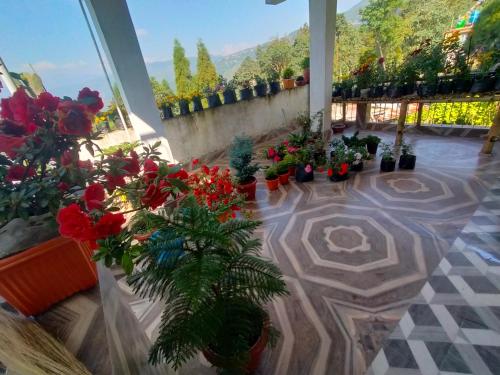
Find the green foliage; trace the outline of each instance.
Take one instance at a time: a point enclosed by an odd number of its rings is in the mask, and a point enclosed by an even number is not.
[[[268,43],[265,47],[260,46],[257,48],[256,55],[261,71],[267,76],[276,71],[280,77],[284,69],[289,66],[292,60],[292,45],[289,39],[285,38],[277,38]]]
[[[245,353],[259,334],[262,327],[264,316],[263,306],[276,297],[286,295],[287,291],[280,270],[271,262],[260,257],[261,241],[253,237],[253,233],[260,223],[247,220],[231,220],[223,224],[206,206],[199,206],[193,197],[188,197],[178,209],[160,210],[154,223],[157,231],[143,246],[139,260],[143,266],[128,279],[135,292],[145,298],[161,299],[165,306],[162,315],[159,334],[150,351],[150,363],[155,364],[165,362],[177,369],[200,351],[209,348],[229,359],[233,370],[239,370],[247,357]]]
[[[381,142],[381,138],[377,137],[379,136],[372,135],[368,135],[362,139],[362,142],[366,144],[378,144]]]
[[[260,68],[258,62],[250,57],[246,57],[243,61],[238,69],[234,75],[234,79],[239,85],[243,85],[247,82],[254,80],[257,75],[258,77],[261,73]]]
[[[289,162],[288,162],[283,159],[283,160],[277,163],[276,169],[278,174],[281,175],[288,173]]]
[[[282,75],[283,79],[289,79],[293,77],[294,73],[293,69],[292,69],[289,67],[288,67],[283,70]]]
[[[177,39],[175,39],[174,42],[173,59],[175,78],[177,96],[182,97],[188,97],[191,93],[193,89],[193,79],[190,68],[190,64],[185,54],[185,50]]]
[[[174,94],[170,87],[168,83],[165,79],[160,82],[154,77],[150,77],[150,83],[152,88],[153,94],[157,108],[161,109],[163,105],[167,104],[169,101],[169,97],[172,97]]]
[[[244,184],[250,182],[259,168],[259,164],[252,163],[253,157],[253,141],[248,137],[235,137],[230,150],[230,166],[236,170],[236,176],[240,184]]]
[[[395,153],[394,146],[390,144],[383,142],[381,144],[381,150],[380,154],[382,158],[382,160],[389,161],[395,160]]]
[[[301,67],[302,69],[306,69],[310,67],[310,59],[309,57],[305,57],[302,61],[301,63]]]
[[[354,136],[348,137],[342,134],[342,139],[345,145],[349,147],[349,148],[363,146],[365,145],[365,143],[364,139],[362,139],[358,138],[359,132],[360,131],[356,131],[353,135]]]
[[[39,95],[41,93],[45,91],[45,89],[43,85],[43,83],[39,75],[35,73],[30,73],[24,72],[20,74],[22,79],[35,95]]]
[[[483,59],[486,66],[482,66],[483,71],[489,70],[494,64],[500,62],[500,37],[499,33],[500,27],[500,0],[488,0],[485,4],[478,21],[474,28],[474,32],[471,43],[474,49],[482,51],[490,55],[488,59]]]
[[[106,148],[102,149],[102,154],[108,156],[109,156],[121,149],[125,154],[128,154],[133,150],[140,146],[140,142],[139,141],[136,141],[132,142],[124,142],[117,145],[110,146]]]
[[[410,155],[414,155],[413,150],[413,148],[411,144],[407,143],[403,140],[400,147],[401,153],[404,156]]]
[[[218,82],[218,74],[215,66],[211,60],[209,53],[206,47],[203,42],[199,39],[197,46],[197,63],[196,84],[198,92],[203,92],[207,88],[214,89]]]
[[[278,178],[278,172],[277,167],[276,165],[272,165],[265,169],[265,178],[268,180],[273,180],[277,178]]]
[[[283,159],[282,162],[286,164],[288,168],[289,167],[294,167],[297,163],[297,158],[292,154],[286,154]]]

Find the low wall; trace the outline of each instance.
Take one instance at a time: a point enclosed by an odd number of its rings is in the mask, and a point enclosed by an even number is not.
[[[185,162],[195,158],[204,158],[209,159],[215,155],[227,149],[235,136],[244,135],[257,139],[263,136],[292,126],[297,116],[302,112],[308,111],[309,85],[295,88],[296,89],[282,91],[276,95],[262,98],[254,98],[248,101],[241,101],[234,104],[225,105],[184,116],[175,117],[164,121],[166,129],[166,136],[169,141],[170,147],[176,160]]]

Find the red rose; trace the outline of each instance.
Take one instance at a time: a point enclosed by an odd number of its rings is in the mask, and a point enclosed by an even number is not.
[[[2,100],[2,109],[1,114],[4,119],[8,119],[12,120],[21,124],[27,125],[34,120],[35,115],[40,111],[39,107],[35,103],[33,99],[27,95],[23,88],[18,88],[14,94],[10,98]]]
[[[93,165],[91,160],[86,160],[84,161],[78,160],[78,166],[81,170],[82,169],[89,171],[92,171],[93,169]]]
[[[36,103],[41,109],[46,110],[52,112],[56,110],[58,106],[60,99],[59,97],[54,96],[51,94],[47,92],[41,92],[36,100]]]
[[[126,180],[125,182],[124,176],[120,175],[114,176],[116,175],[106,175],[106,186],[108,190],[112,192],[117,188],[115,187],[121,187],[125,185],[126,185]]]
[[[153,180],[157,177],[159,168],[157,164],[151,159],[146,159],[144,163],[144,174],[146,182],[149,182]]]
[[[31,177],[35,175],[35,171],[32,167],[28,170],[26,166],[20,165],[11,165],[8,170],[7,177],[6,175],[6,180],[11,182],[14,181],[20,181],[24,178],[27,177]]]
[[[122,159],[125,163],[124,167],[123,165],[123,170],[127,171],[129,175],[135,175],[139,174],[140,170],[140,166],[137,153],[136,154],[133,150],[130,154],[131,157]]]
[[[9,157],[14,158],[17,154],[16,150],[23,146],[26,140],[26,137],[16,137],[3,134],[0,134],[0,152],[5,152]]]
[[[165,188],[169,186],[165,181],[161,181],[158,185],[154,184],[150,184],[147,188],[144,194],[140,201],[147,207],[154,209],[164,204],[170,193],[169,191],[161,191]]]
[[[195,158],[197,159],[193,159],[192,161],[192,165],[193,169],[198,163],[199,165],[199,159]]]
[[[210,173],[210,168],[209,170],[208,166],[204,165],[201,166],[203,167],[201,167],[204,174],[209,175]]]
[[[61,156],[61,164],[62,166],[67,167],[73,165],[74,161],[74,152],[71,150],[66,150]]]
[[[58,107],[58,114],[59,118],[58,125],[59,131],[63,134],[82,136],[86,136],[91,132],[92,128],[91,114],[86,110],[86,106],[82,104],[68,100],[60,103]]]
[[[10,108],[9,101],[10,103],[10,99],[8,98],[3,98],[5,99],[1,99],[0,104],[1,107],[0,112],[0,116],[4,119],[13,119],[13,114]]]
[[[115,214],[111,213],[107,213],[101,217],[95,226],[96,238],[99,239],[105,238],[110,236],[117,235],[121,232],[121,227],[126,221],[122,213]]]
[[[73,203],[66,207],[59,210],[57,217],[57,221],[59,225],[59,231],[62,236],[68,237],[80,241],[85,241],[94,240],[96,236],[95,231],[88,215],[81,210],[77,204]]]
[[[79,92],[78,97],[78,101],[86,105],[89,110],[94,114],[98,113],[102,109],[104,105],[102,100],[99,96],[99,91],[93,91],[87,87],[85,87]]]
[[[104,188],[100,183],[95,183],[90,185],[86,188],[84,193],[83,198],[86,204],[88,210],[90,211],[94,209],[101,209],[103,205],[103,202],[105,198],[105,193]]]

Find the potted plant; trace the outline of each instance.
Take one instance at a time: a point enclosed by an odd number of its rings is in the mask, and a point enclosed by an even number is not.
[[[222,93],[224,98],[224,104],[231,104],[236,103],[237,100],[236,95],[236,90],[235,92],[236,85],[232,79],[231,81],[229,81],[225,84],[224,89]]]
[[[472,85],[470,91],[471,94],[475,94],[480,93],[492,91],[495,85],[495,75],[489,72],[485,71],[480,71],[475,73]]]
[[[350,165],[350,170],[352,171],[359,172],[363,170],[364,165],[363,161],[368,159],[368,153],[366,147],[361,145],[357,145],[350,148],[349,149],[348,153],[348,157]]]
[[[88,246],[59,236],[56,223],[57,210],[61,204],[70,204],[76,200],[76,194],[84,188],[95,173],[90,162],[78,160],[78,151],[83,144],[92,153],[95,148],[92,140],[97,137],[92,131],[92,119],[104,107],[98,92],[85,88],[80,91],[76,101],[66,97],[62,100],[45,91],[36,98],[30,97],[21,87],[10,97],[1,101],[0,136],[0,295],[25,316],[41,313],[55,303],[96,284],[97,278],[95,263],[91,261],[92,249]],[[77,227],[84,223],[74,222]]]
[[[358,96],[362,98],[368,98],[370,91],[370,86],[373,82],[373,69],[372,64],[375,57],[371,56],[355,71],[353,73],[355,80],[357,90],[359,90],[359,95],[353,95]]]
[[[366,144],[367,150],[370,155],[376,155],[377,153],[378,146],[381,141],[381,140],[378,136],[370,135],[369,135],[364,138],[363,137],[363,142]]]
[[[186,115],[190,114],[189,101],[187,98],[179,98],[178,104],[179,108],[180,115]]]
[[[309,147],[305,147],[300,149],[297,153],[297,162],[295,174],[295,180],[298,182],[308,182],[314,180],[314,161],[312,156],[312,152]]]
[[[223,86],[220,82],[215,88],[206,87],[204,90],[207,100],[209,108],[214,108],[222,105],[221,99],[219,95],[219,91],[221,91]]]
[[[295,81],[295,85],[298,87],[307,85],[306,84],[306,82],[303,76],[298,76]]]
[[[380,170],[383,172],[391,172],[395,170],[396,161],[395,158],[394,149],[390,144],[386,143],[382,143],[381,147],[382,147],[381,155],[382,159],[381,161]]]
[[[304,57],[304,58],[301,63],[301,67],[303,70],[303,75],[305,83],[309,83],[310,81],[310,61],[309,57]]]
[[[273,263],[259,256],[257,252],[261,245],[259,240],[254,238],[253,233],[260,223],[255,221],[241,220],[222,223],[204,205],[198,205],[195,199],[189,197],[181,202],[181,207],[148,214],[146,221],[156,228],[155,236],[140,245],[138,260],[143,266],[129,277],[129,282],[136,293],[146,298],[152,298],[164,301],[165,305],[162,315],[162,324],[157,338],[150,351],[149,361],[154,365],[166,362],[176,370],[199,351],[215,366],[233,373],[251,373],[257,368],[261,354],[266,346],[275,342],[277,334],[264,307],[274,298],[288,293],[280,271]],[[164,285],[168,285],[168,293],[164,293]]]
[[[249,81],[244,81],[241,85],[241,87],[239,91],[240,96],[240,100],[250,100],[253,96],[253,92],[251,87]]]
[[[338,142],[335,147],[332,151],[329,165],[327,173],[328,176],[331,181],[336,182],[343,181],[349,178],[349,173],[348,175],[349,167],[349,159],[348,148],[342,143]]]
[[[346,77],[341,83],[340,85],[341,89],[341,95],[343,100],[345,100],[349,99],[353,97],[353,91],[354,81],[352,77]]]
[[[288,165],[288,170],[289,176],[295,176],[295,172],[297,161],[297,160],[294,154],[288,153],[284,156],[284,157],[282,162],[286,163],[287,167]],[[298,147],[295,152],[299,150]]]
[[[255,79],[256,84],[254,87],[256,95],[256,96],[261,97],[265,97],[267,94],[267,85],[265,79],[259,76],[256,76]]]
[[[385,59],[381,56],[376,62],[372,68],[373,72],[372,73],[372,78],[373,82],[371,83],[370,88],[369,97],[376,98],[383,97],[384,93],[385,86],[384,86],[386,79],[386,73],[384,67],[384,63]]]
[[[281,88],[279,80],[279,75],[277,72],[273,71],[268,76],[267,80],[269,84],[269,86],[270,94],[275,95],[280,92]]]
[[[279,181],[281,185],[285,185],[289,183],[289,162],[284,159],[283,160],[277,163],[276,169],[279,179]]]
[[[173,114],[171,106],[169,103],[163,103],[161,107],[163,120],[164,119],[169,119],[174,117]]]
[[[252,163],[253,157],[253,141],[247,137],[235,137],[230,150],[230,166],[236,170],[236,177],[239,183],[238,188],[239,192],[246,195],[246,200],[255,200],[256,186],[257,181],[254,176],[259,168],[259,164]]]
[[[292,89],[294,88],[294,84],[295,82],[293,78],[294,72],[290,67],[288,67],[284,69],[282,73],[282,78],[283,88],[286,89]]]
[[[413,152],[413,148],[412,148],[411,144],[406,143],[403,141],[401,145],[401,154],[399,160],[399,168],[402,169],[408,169],[412,170],[415,168],[416,160],[416,156]]]
[[[273,191],[278,189],[279,185],[279,178],[277,169],[277,165],[271,165],[264,171],[265,173],[265,178],[267,187],[269,191]]]
[[[203,111],[203,106],[201,98],[198,93],[192,97],[193,105],[193,110],[194,112],[198,112]]]
[[[364,146],[365,146],[365,139],[361,139],[357,136],[359,135],[359,131],[357,131],[350,137],[343,135],[342,138],[343,143],[349,148]]]

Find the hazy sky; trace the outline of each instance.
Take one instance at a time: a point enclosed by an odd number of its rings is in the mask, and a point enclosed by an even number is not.
[[[180,40],[189,56],[194,56],[197,39],[202,38],[212,55],[224,55],[268,41],[272,37],[284,35],[308,22],[308,0],[289,0],[276,6],[266,5],[264,0],[127,0],[145,61],[149,62],[171,59],[174,37]],[[28,62],[41,75],[48,90],[60,95],[76,96],[76,92],[66,92],[69,88],[89,86],[106,91],[100,66],[77,0],[0,0],[0,54],[9,69],[16,72],[29,71]],[[358,0],[338,0],[338,11],[343,12],[359,2]],[[6,96],[3,89],[1,96]]]

